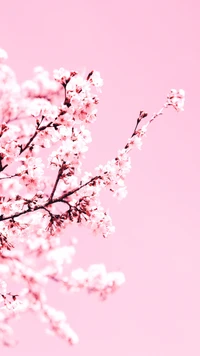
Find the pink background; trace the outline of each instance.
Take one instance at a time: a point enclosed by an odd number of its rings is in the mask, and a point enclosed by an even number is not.
[[[104,80],[103,92],[100,98],[98,120],[91,128],[93,139],[84,166],[88,170],[114,157],[118,149],[123,147],[132,132],[136,117],[142,108],[150,114],[160,109],[170,88],[183,88],[186,92],[185,112],[178,114],[171,108],[150,127],[141,152],[135,149],[131,154],[133,168],[126,181],[128,188],[128,197],[120,203],[107,193],[103,195],[104,206],[109,208],[117,232],[106,241],[100,236],[95,238],[86,230],[75,230],[74,234],[80,239],[73,267],[82,266],[86,268],[89,264],[104,262],[109,270],[121,269],[126,275],[127,283],[104,303],[100,303],[97,297],[82,293],[74,295],[59,295],[55,289],[50,289],[49,303],[65,311],[71,325],[80,336],[80,345],[70,349],[62,340],[48,336],[44,332],[44,325],[32,315],[27,315],[20,321],[13,324],[21,342],[17,349],[0,349],[0,354],[4,356],[47,355],[100,356],[104,355],[127,356],[200,356],[200,298],[199,275],[200,265],[199,182],[200,178],[199,153],[199,73],[200,51],[199,2],[195,0],[107,1],[88,0],[24,1],[0,0],[0,47],[5,48],[9,55],[8,64],[16,71],[19,82],[32,77],[33,66],[41,65],[51,72],[55,68],[78,69],[86,67],[87,71],[94,69],[99,70]]]

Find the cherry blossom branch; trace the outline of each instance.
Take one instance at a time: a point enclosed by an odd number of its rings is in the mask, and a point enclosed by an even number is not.
[[[17,83],[15,75],[10,68],[2,63],[7,57],[6,52],[0,49],[0,69],[1,81],[0,116],[5,120],[0,129],[0,172],[14,162],[21,164],[14,175],[1,176],[0,181],[0,302],[2,306],[0,313],[0,340],[5,345],[12,345],[11,329],[8,323],[11,319],[29,310],[39,315],[49,326],[50,332],[67,340],[70,345],[78,342],[78,337],[66,321],[65,315],[46,304],[45,284],[52,280],[68,291],[73,292],[84,289],[90,293],[98,293],[102,301],[124,283],[125,279],[122,272],[106,272],[104,265],[91,265],[87,271],[80,269],[73,270],[69,276],[63,276],[65,264],[70,264],[75,253],[74,240],[68,245],[61,246],[62,230],[72,223],[81,223],[89,228],[94,234],[101,233],[105,238],[115,230],[108,212],[104,211],[99,198],[100,191],[106,186],[119,200],[126,196],[125,178],[131,167],[129,152],[134,145],[140,149],[148,126],[157,116],[162,115],[164,109],[171,105],[178,111],[184,110],[184,91],[172,89],[165,105],[144,125],[139,129],[139,124],[148,115],[144,111],[140,111],[133,133],[122,150],[118,151],[117,156],[105,165],[95,168],[98,172],[95,176],[87,172],[79,179],[81,172],[81,160],[88,148],[87,144],[91,142],[90,130],[86,130],[85,125],[92,123],[96,120],[98,97],[91,92],[91,85],[100,91],[103,82],[98,72],[92,70],[85,79],[76,72],[70,72],[62,68],[54,71],[54,80],[50,79],[47,71],[40,67],[35,68],[33,80],[24,82],[20,87]],[[48,168],[57,169],[57,176],[53,185],[49,177],[44,176],[44,165],[41,158],[35,158],[41,148],[52,148],[55,142],[60,143],[60,147],[48,156]],[[27,288],[19,292],[7,293],[4,282],[9,277],[24,282]],[[19,115],[36,117],[36,124],[28,124]],[[38,270],[37,257],[42,257],[45,262],[45,268]],[[67,210],[63,213],[55,203],[64,203]],[[54,105],[52,99],[61,98],[61,106]],[[17,193],[24,187],[27,191],[23,197]],[[44,192],[48,186],[52,187],[50,195]],[[18,125],[11,124],[18,119]],[[25,157],[19,156],[26,151]],[[64,86],[64,103],[62,98],[63,94]],[[15,221],[19,216],[21,221]]]
[[[35,208],[30,208],[30,207],[26,210],[22,212],[18,212],[12,215],[5,217],[1,215],[0,216],[0,221],[9,220],[9,219],[13,219],[22,215],[39,210],[40,209],[44,209],[50,205],[52,205],[59,202],[63,202],[66,203],[65,199],[88,185],[91,185],[92,181],[93,183],[98,179],[103,180],[103,176],[96,176],[92,178],[84,184],[66,193],[65,193],[54,199],[53,198],[56,188],[64,170],[66,166],[64,161],[62,165],[59,170],[58,173],[53,189],[48,201],[44,205],[38,206],[33,207]],[[130,140],[132,138],[138,134],[141,136],[145,133],[141,131],[137,131],[138,126],[142,119],[146,117],[148,115],[145,111],[140,111],[140,113],[138,119],[137,119],[134,131],[130,139],[129,140],[129,144],[128,142],[124,147],[126,151],[130,146]],[[152,122],[158,116],[163,114],[164,107],[165,108],[167,108],[170,104],[167,103],[163,105],[163,107],[156,113],[154,113],[150,120],[148,124]],[[31,143],[37,133],[37,130],[30,140],[24,148],[23,151],[28,147],[29,143]],[[39,130],[43,130],[48,126],[52,123],[50,123],[46,126],[42,126]],[[115,160],[118,160],[118,157],[115,157]],[[104,175],[108,173],[104,172]]]
[[[19,155],[20,155],[27,149],[38,134],[39,132],[44,130],[52,124],[52,122],[50,122],[50,123],[45,126],[44,126],[40,128],[38,127],[33,135],[29,140],[26,145],[22,148],[22,145],[19,145],[20,149],[20,151]],[[4,169],[8,167],[8,164],[7,164],[4,166],[2,166],[2,161],[1,163],[2,158],[0,158],[0,172],[4,170]]]
[[[22,145],[20,148],[20,154],[22,154],[29,146],[38,134],[40,132],[51,126],[52,123],[53,125],[53,122],[48,123],[46,126],[39,127],[40,123],[38,126],[34,134],[33,135],[24,147],[22,149]]]

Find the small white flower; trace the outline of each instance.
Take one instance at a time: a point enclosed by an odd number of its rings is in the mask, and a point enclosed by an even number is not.
[[[7,52],[3,49],[1,47],[0,49],[0,63],[2,63],[7,60],[8,56]]]
[[[136,134],[136,137],[135,135],[133,139],[134,143],[139,150],[141,150],[142,142],[142,140],[140,136],[139,138]]]

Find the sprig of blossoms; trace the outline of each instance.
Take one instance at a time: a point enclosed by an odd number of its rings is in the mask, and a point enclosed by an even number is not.
[[[177,111],[184,111],[185,95],[185,91],[182,89],[177,90],[172,88],[167,98],[168,99],[167,102],[168,105],[172,105]]]

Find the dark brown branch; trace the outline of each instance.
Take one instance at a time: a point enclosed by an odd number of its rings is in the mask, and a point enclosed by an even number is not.
[[[16,173],[16,174],[10,176],[2,177],[1,176],[0,180],[12,178],[20,175],[18,174],[20,173]]]
[[[63,168],[65,163],[63,161],[62,165],[59,170],[58,173],[53,189],[51,194],[49,198],[49,202],[53,201],[52,200],[57,187],[58,183],[63,172]]]

